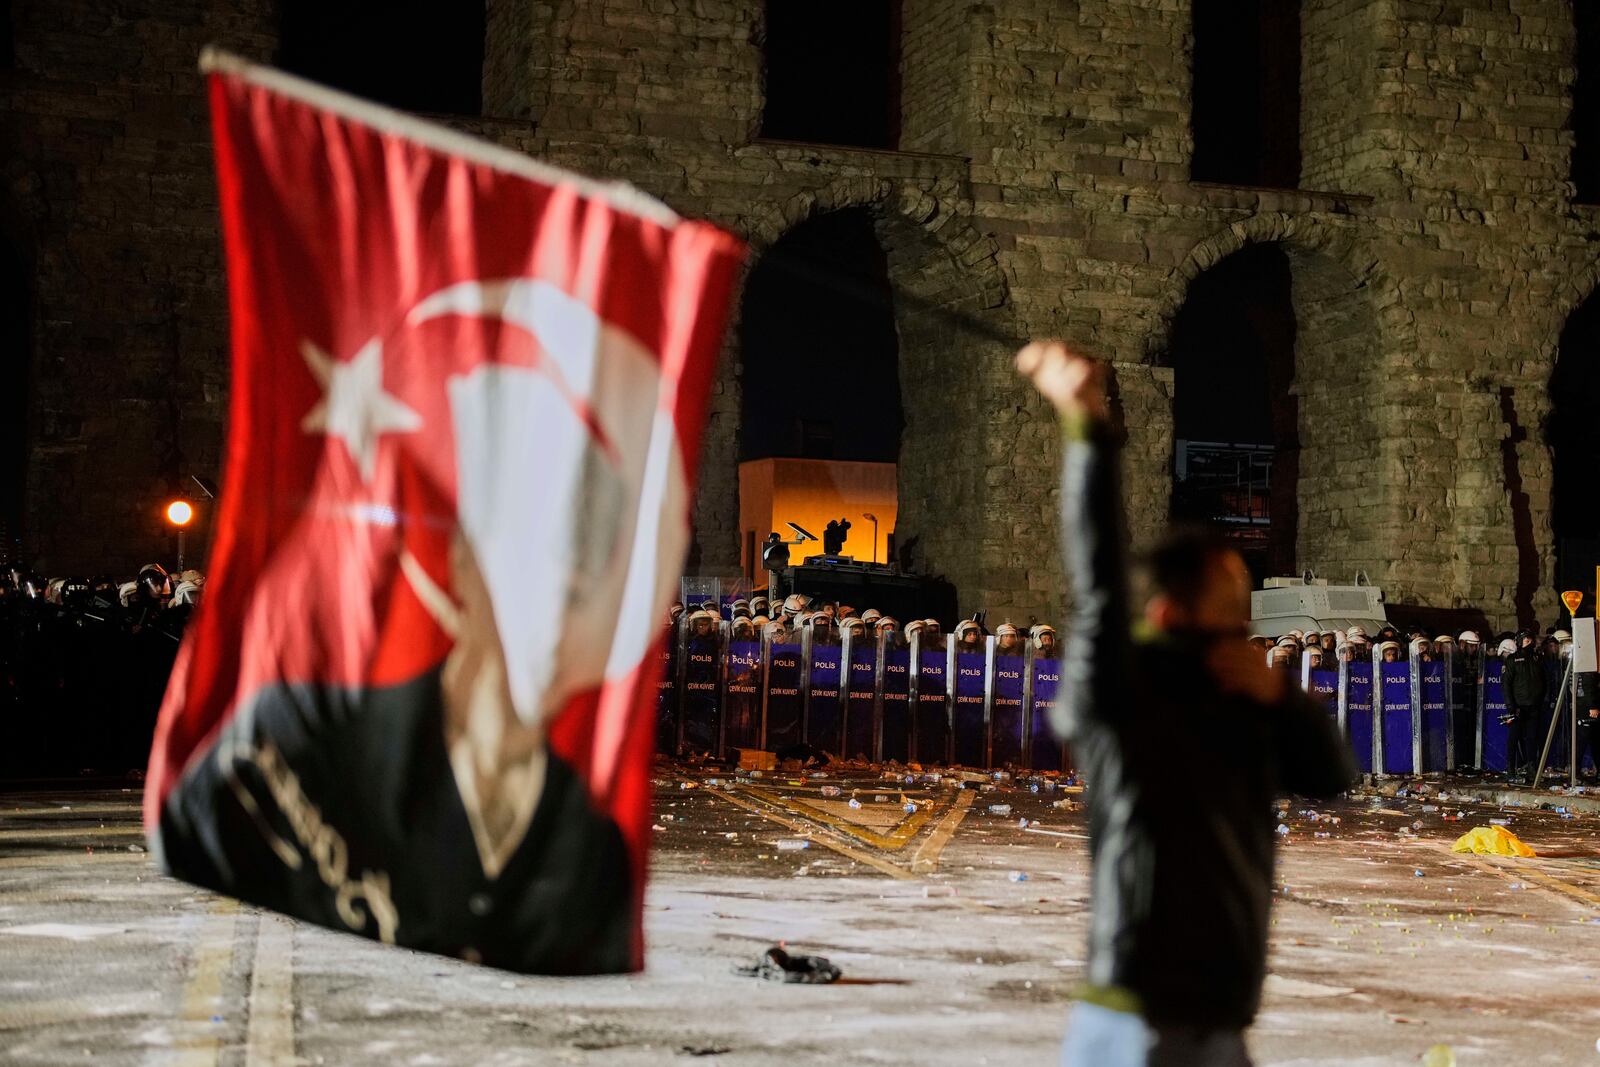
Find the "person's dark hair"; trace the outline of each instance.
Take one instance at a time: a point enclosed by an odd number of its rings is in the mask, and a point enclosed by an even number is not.
[[[1198,599],[1204,589],[1209,569],[1236,550],[1209,527],[1193,525],[1177,525],[1170,528],[1146,554],[1145,564],[1151,592],[1161,594],[1180,604],[1188,604]]]

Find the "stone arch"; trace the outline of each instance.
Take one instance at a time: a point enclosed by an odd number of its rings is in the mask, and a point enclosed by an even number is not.
[[[888,263],[899,352],[904,427],[900,446],[898,543],[913,543],[913,563],[919,571],[941,574],[956,584],[965,611],[968,604],[1018,603],[1026,598],[1027,579],[1005,572],[999,547],[984,548],[987,529],[1009,530],[1004,514],[996,516],[989,497],[997,476],[989,468],[1010,462],[1010,456],[991,457],[982,446],[992,432],[990,407],[1013,346],[1008,286],[993,237],[980,231],[961,204],[956,186],[874,178],[846,178],[797,193],[745,219],[736,226],[752,247],[745,268],[748,273],[785,233],[823,215],[850,209],[866,211]],[[736,307],[705,446],[696,518],[700,570],[734,574],[739,564],[737,464],[743,354],[738,351],[740,309]]]
[[[1144,358],[1151,363],[1163,363],[1176,318],[1197,278],[1236,253],[1259,245],[1277,245],[1288,261],[1294,328],[1292,382],[1283,401],[1294,406],[1291,421],[1296,428],[1294,572],[1310,569],[1335,581],[1347,581],[1359,569],[1378,582],[1396,578],[1402,552],[1397,543],[1406,519],[1398,502],[1413,476],[1403,450],[1378,427],[1398,425],[1410,397],[1375,390],[1399,352],[1410,350],[1416,327],[1397,287],[1347,230],[1281,214],[1244,219],[1198,243],[1173,274],[1173,283],[1155,312],[1156,328],[1146,338]]]
[[[978,230],[969,214],[960,208],[953,188],[928,188],[924,183],[871,178],[846,178],[793,195],[746,220],[739,230],[751,247],[750,264],[787,231],[815,216],[846,208],[864,208],[889,225],[898,220],[944,250],[956,267],[973,282],[974,301],[980,309],[996,308],[1008,303],[1008,286],[998,260],[998,246],[993,237]]]
[[[1364,292],[1380,331],[1381,352],[1413,351],[1416,340],[1415,318],[1403,301],[1398,282],[1382,270],[1376,257],[1367,252],[1356,234],[1342,226],[1329,225],[1316,219],[1282,213],[1257,214],[1235,222],[1197,243],[1171,275],[1171,281],[1155,309],[1145,342],[1144,359],[1158,363],[1174,317],[1183,304],[1193,279],[1231,254],[1258,242],[1283,244],[1290,257],[1315,268],[1319,258],[1344,267],[1356,288]]]

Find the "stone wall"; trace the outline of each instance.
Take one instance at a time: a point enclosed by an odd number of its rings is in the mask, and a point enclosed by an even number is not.
[[[1160,530],[1170,489],[1172,375],[1162,365],[1168,330],[1193,278],[1231,252],[1260,241],[1282,244],[1294,267],[1302,472],[1298,564],[1338,578],[1361,566],[1398,601],[1485,607],[1498,622],[1553,618],[1549,456],[1540,435],[1561,324],[1600,278],[1600,214],[1569,199],[1571,12],[1561,0],[1303,0],[1302,147],[1302,192],[1191,183],[1187,0],[916,0],[906,5],[901,153],[761,142],[760,0],[489,0],[484,120],[462,125],[565,166],[631,181],[688,214],[710,218],[750,238],[756,256],[787,229],[825,210],[858,205],[873,212],[897,288],[906,403],[900,542],[916,537],[919,562],[958,581],[963,606],[1016,617],[1055,614],[1062,583],[1055,550],[1055,428],[1008,368],[1013,341],[1058,334],[1115,363],[1126,430],[1130,529],[1138,542]],[[201,4],[160,4],[124,24],[69,3],[28,7],[0,108],[7,195],[30,224],[40,266],[29,531],[38,558],[61,568],[128,567],[161,545],[147,510],[168,471],[216,465],[225,381],[223,308],[204,123],[192,58],[202,40],[220,38],[256,56],[271,53],[268,10],[222,16]],[[730,345],[714,396],[696,511],[696,566],[732,573],[738,565],[736,449],[742,358]]]
[[[0,73],[0,212],[11,218],[34,266],[29,464],[26,474],[25,551],[51,572],[127,572],[157,555],[170,561],[175,545],[161,518],[161,504],[195,473],[214,479],[220,464],[227,385],[227,322],[207,114],[195,59],[208,42],[265,58],[272,49],[272,16],[265,3],[212,4],[178,0],[115,4],[76,1],[10,5],[15,41],[14,67]],[[7,366],[7,385],[23,379],[20,366]]]

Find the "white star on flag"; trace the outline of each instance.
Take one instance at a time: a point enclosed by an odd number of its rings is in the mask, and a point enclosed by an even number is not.
[[[370,482],[374,473],[379,435],[386,433],[413,432],[422,426],[421,416],[395,396],[383,391],[381,342],[373,337],[348,361],[336,361],[309,340],[301,342],[301,353],[311,371],[326,390],[323,398],[301,421],[301,429],[307,433],[320,432],[341,438],[357,464],[364,482]]]

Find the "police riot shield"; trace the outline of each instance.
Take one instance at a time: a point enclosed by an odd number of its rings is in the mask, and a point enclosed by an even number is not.
[[[968,767],[988,767],[987,743],[989,719],[989,665],[995,638],[980,636],[976,644],[957,638],[953,652],[952,699],[953,704],[952,763]]]
[[[1308,649],[1302,653],[1300,678],[1302,689],[1317,703],[1325,708],[1331,718],[1337,720],[1339,715],[1339,704],[1338,700],[1340,672],[1334,667],[1323,665],[1321,652]],[[1313,660],[1317,660],[1317,665],[1313,667]]]
[[[913,759],[926,765],[948,762],[950,738],[950,712],[948,687],[949,655],[948,636],[916,632],[911,635],[912,658],[915,668],[912,678],[913,692],[912,745]]]
[[[680,682],[679,667],[683,660],[683,644],[686,632],[682,616],[665,628],[660,651],[661,671],[657,689],[656,726],[656,751],[665,754],[674,754],[677,746]]]
[[[1449,682],[1448,699],[1451,720],[1452,770],[1467,767],[1477,768],[1476,735],[1478,700],[1483,668],[1483,650],[1480,644],[1462,643],[1453,647],[1447,661]]]
[[[1374,767],[1373,758],[1375,743],[1373,704],[1373,661],[1364,657],[1352,656],[1341,662],[1341,688],[1344,724],[1344,735],[1348,739],[1358,769],[1363,773],[1371,773]]]
[[[1027,738],[1026,765],[1033,770],[1062,770],[1063,748],[1054,735],[1050,722],[1050,715],[1057,697],[1060,681],[1060,661],[1053,654],[1046,656],[1030,641],[1027,672],[1025,679],[1028,685]]]
[[[896,630],[883,632],[881,636],[882,666],[878,748],[881,760],[907,762],[910,757],[911,710],[909,705],[911,670],[911,649],[902,632]]]
[[[1414,648],[1410,651],[1409,668],[1412,684],[1415,730],[1413,744],[1414,769],[1420,773],[1439,773],[1447,770],[1448,738],[1448,718],[1446,710],[1446,678],[1444,661],[1433,655],[1424,655]]]
[[[680,593],[686,616],[700,610],[710,611],[714,616],[721,617],[721,606],[722,578],[686,577],[680,580]]]
[[[841,757],[845,751],[843,735],[842,674],[843,660],[840,639],[836,628],[830,625],[818,626],[806,626],[803,643],[805,647],[803,659],[805,706],[804,715],[806,744]]]
[[[1012,648],[1003,648],[997,639],[995,645],[992,673],[992,691],[989,742],[990,746],[989,766],[996,768],[1023,764],[1025,721],[1025,677],[1028,667],[1025,651],[1019,640]]]
[[[1377,774],[1408,774],[1413,772],[1413,711],[1409,664],[1403,660],[1384,662],[1381,648],[1374,648],[1374,701],[1376,710],[1374,768]]]
[[[844,738],[842,754],[846,759],[878,760],[876,743],[879,708],[878,687],[880,660],[880,644],[874,631],[863,627],[852,627],[843,632],[841,656],[846,665],[847,677],[843,704],[844,720],[842,732]]]
[[[801,687],[803,652],[798,636],[790,630],[769,628],[764,635],[763,647],[766,681],[762,749],[776,751],[802,742],[804,731],[804,701]]]
[[[1508,733],[1507,714],[1507,701],[1504,686],[1506,661],[1497,655],[1486,655],[1484,660],[1477,727],[1476,747],[1478,752],[1478,767],[1484,772],[1505,772],[1508,765],[1507,737]]]
[[[698,611],[686,614],[680,710],[676,751],[680,754],[716,752],[721,730],[718,704],[723,656],[723,628],[711,611]]]
[[[734,615],[735,602],[743,601],[747,604],[752,594],[751,583],[748,578],[718,578],[719,591],[717,600],[719,613],[723,621],[732,622]]]
[[[731,632],[724,656],[722,709],[723,754],[731,748],[759,748],[761,741],[761,711],[763,687],[762,646],[759,636],[751,630],[747,633]]]

